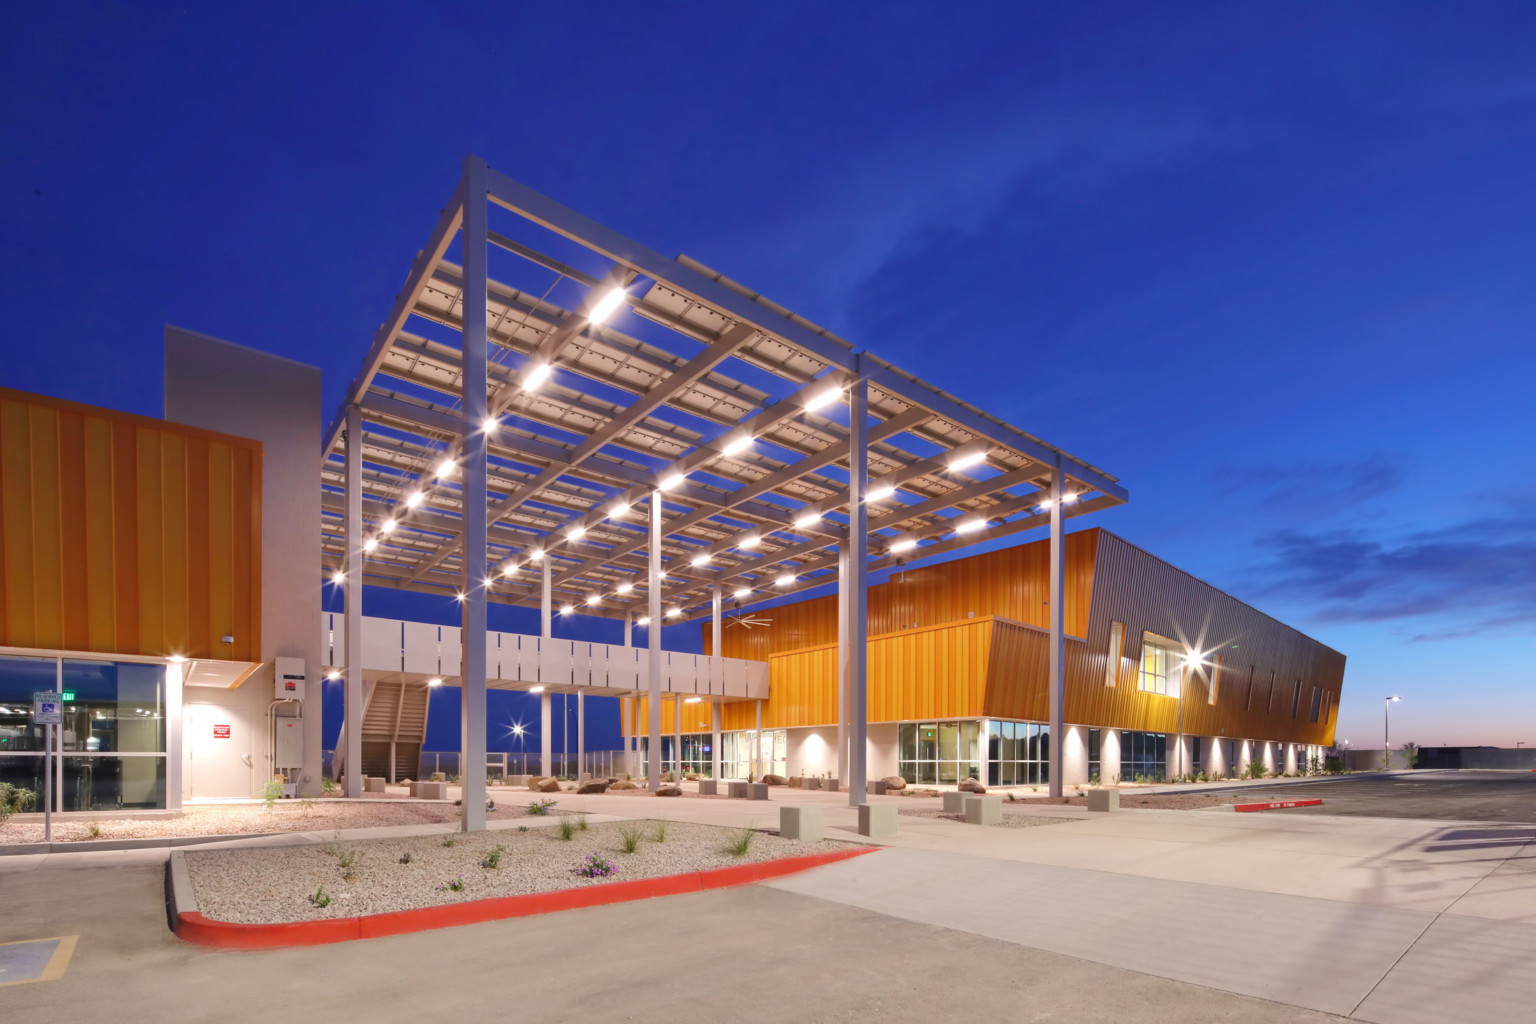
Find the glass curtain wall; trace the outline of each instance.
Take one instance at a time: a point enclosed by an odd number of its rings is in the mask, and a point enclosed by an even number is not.
[[[755,731],[749,730],[721,733],[721,770],[723,779],[746,780],[753,770],[752,741]],[[712,770],[712,735],[708,733],[682,735],[682,773],[697,773],[708,778]],[[787,747],[787,730],[765,730],[761,733],[761,764],[758,777],[764,774],[785,774]],[[679,767],[674,751],[674,735],[662,735],[661,740],[662,759],[660,768],[663,774],[677,771]],[[640,737],[641,776],[648,772],[648,738]]]
[[[988,786],[1036,786],[1049,784],[1050,728],[1047,724],[996,720],[988,722]]]
[[[898,772],[910,785],[955,785],[964,778],[981,779],[980,723],[976,721],[951,721],[945,722],[902,724],[898,726]]]
[[[164,808],[166,804],[166,686],[164,665],[62,658],[64,709],[61,731],[62,768],[56,808],[63,811]],[[0,780],[37,792],[39,811],[43,791],[44,727],[31,724],[32,694],[58,686],[59,659],[0,656]]]

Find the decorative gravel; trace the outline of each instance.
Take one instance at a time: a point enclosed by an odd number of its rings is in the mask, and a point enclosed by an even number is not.
[[[1081,820],[1077,818],[1026,814],[1005,812],[1002,818],[1001,827],[1014,828],[1027,828],[1070,823]],[[965,822],[964,815],[931,810],[900,810],[899,814],[904,816]]]
[[[188,851],[186,860],[200,911],[209,918],[236,923],[274,923],[373,914],[497,897],[582,887],[849,849],[851,844],[833,841],[803,842],[755,831],[747,854],[737,857],[726,848],[742,830],[668,821],[663,842],[656,842],[656,821],[593,824],[564,842],[556,826],[451,834],[453,846],[444,845],[444,835],[231,850]],[[607,878],[585,878],[576,873],[594,852],[615,868]],[[634,854],[622,853],[621,838],[625,828],[638,829],[644,837]],[[482,867],[484,858],[499,845],[505,848],[497,868]],[[310,900],[322,886],[332,900],[322,909]],[[356,856],[350,871],[340,865],[349,853]],[[462,891],[448,888],[462,879]],[[409,864],[399,862],[409,852]]]
[[[56,817],[53,827],[53,842],[61,842],[265,833],[328,832],[343,829],[458,822],[462,809],[451,804],[379,799],[345,800],[317,800],[309,809],[296,800],[279,801],[271,809],[259,804],[198,805],[187,808],[180,816],[104,818],[63,820]],[[497,809],[486,813],[489,821],[526,817],[528,804],[544,795],[511,788],[492,795]],[[43,842],[44,824],[40,816],[27,822],[14,818],[0,829],[0,844]],[[92,835],[90,825],[95,824],[99,834]]]

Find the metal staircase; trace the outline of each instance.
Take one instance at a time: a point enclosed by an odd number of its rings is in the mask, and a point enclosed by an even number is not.
[[[362,737],[362,775],[383,777],[392,782],[415,775],[426,728],[430,689],[425,683],[383,680],[365,683],[365,699],[361,725]],[[338,738],[334,764],[338,776],[345,771],[345,725]]]

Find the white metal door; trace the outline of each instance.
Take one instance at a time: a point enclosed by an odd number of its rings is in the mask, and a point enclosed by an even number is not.
[[[252,794],[255,758],[251,743],[251,733],[245,710],[221,705],[188,704],[183,741],[188,754],[185,769],[187,795],[194,798],[249,798]]]

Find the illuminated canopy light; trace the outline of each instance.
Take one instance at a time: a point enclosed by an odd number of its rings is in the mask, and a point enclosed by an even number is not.
[[[832,386],[808,399],[804,407],[806,411],[816,411],[836,401],[842,395],[844,390],[842,386]]]
[[[364,541],[363,547],[365,552],[371,552],[375,550],[378,544],[377,539],[371,537]]]
[[[628,505],[621,501],[613,503],[609,508],[608,513],[611,518],[621,518],[628,510]]]
[[[435,475],[439,478],[446,478],[452,475],[455,468],[455,463],[453,459],[445,458],[438,464]]]
[[[334,670],[330,670],[326,676],[327,680],[334,681],[341,679],[341,672]]]
[[[408,507],[414,508],[420,505],[423,500],[423,494],[418,491],[410,494],[407,499],[407,503]]]
[[[462,602],[466,600],[466,594],[461,591],[456,594],[456,601]]]
[[[777,577],[776,582],[778,586],[788,586],[794,583],[796,578],[793,574],[785,573]]]
[[[540,693],[544,691],[544,686],[540,685],[530,687],[528,691],[530,693]]]
[[[750,550],[757,548],[762,540],[758,534],[751,534],[742,538],[738,545],[741,549]]]
[[[490,434],[494,433],[499,425],[499,418],[492,416],[485,419],[483,423],[483,430],[486,434]]]
[[[535,390],[550,377],[552,370],[548,364],[540,363],[528,370],[525,375],[523,386],[525,390]]]
[[[681,485],[685,480],[685,474],[674,472],[661,479],[658,485],[661,490],[666,491],[672,490]]]
[[[750,588],[743,587],[738,589],[734,592],[734,597],[739,600],[744,599],[750,596],[752,592]]]
[[[794,521],[794,527],[802,529],[806,528],[818,522],[822,517],[820,513],[816,512],[810,512],[802,515]]]
[[[917,540],[911,537],[899,539],[890,545],[889,550],[894,553],[899,553],[912,550],[917,546]]]
[[[346,577],[344,572],[340,570],[336,570],[333,574],[331,582],[339,584],[344,582]]]
[[[742,435],[728,442],[722,449],[722,454],[729,456],[737,454],[749,448],[753,442],[753,438],[749,435]]]
[[[590,313],[589,320],[593,323],[600,324],[606,321],[619,307],[625,301],[626,293],[623,288],[614,287],[599,300]]]
[[[528,561],[531,563],[539,562],[543,557],[543,553],[541,549],[535,548],[530,551],[528,555]]]
[[[681,616],[681,610],[675,607],[667,610],[666,617],[671,618],[675,618]]]
[[[872,503],[879,502],[883,502],[891,498],[895,492],[895,486],[881,486],[870,490],[866,496],[866,502]]]
[[[974,519],[958,524],[955,528],[956,534],[967,534],[975,532],[985,528],[987,521],[980,519]]]
[[[647,616],[642,616],[636,620],[636,624],[640,626],[647,626],[650,622],[650,618]]]
[[[984,461],[986,457],[986,451],[977,451],[959,457],[950,463],[949,467],[951,471],[959,471],[976,465]]]
[[[504,577],[511,577],[516,570],[516,567],[512,565],[508,565],[503,568],[502,573]]]
[[[618,586],[616,592],[621,595],[625,595],[629,593],[633,590],[633,585],[629,583],[625,583]]]
[[[579,541],[586,533],[586,528],[580,525],[576,525],[569,528],[568,535],[571,541]]]
[[[587,603],[588,606],[597,606],[600,602],[602,598],[598,595],[594,594],[588,598]]]
[[[710,556],[707,554],[700,554],[691,559],[691,565],[695,567],[701,567],[709,564],[710,560]]]
[[[182,663],[186,660],[184,656],[177,654],[171,654],[167,660],[173,663]]]
[[[435,677],[428,680],[428,686],[439,686],[443,684],[443,679]]]
[[[562,607],[561,615],[569,615],[574,613],[575,609],[573,605],[567,604]]]
[[[1069,492],[1064,494],[1061,500],[1064,505],[1074,503],[1079,499],[1080,495],[1074,492]]]
[[[698,696],[691,696],[693,697],[688,697],[683,700],[683,704],[695,704],[701,702],[702,698]]]
[[[393,532],[397,524],[394,519],[387,519],[380,525],[380,532],[386,535]]]

